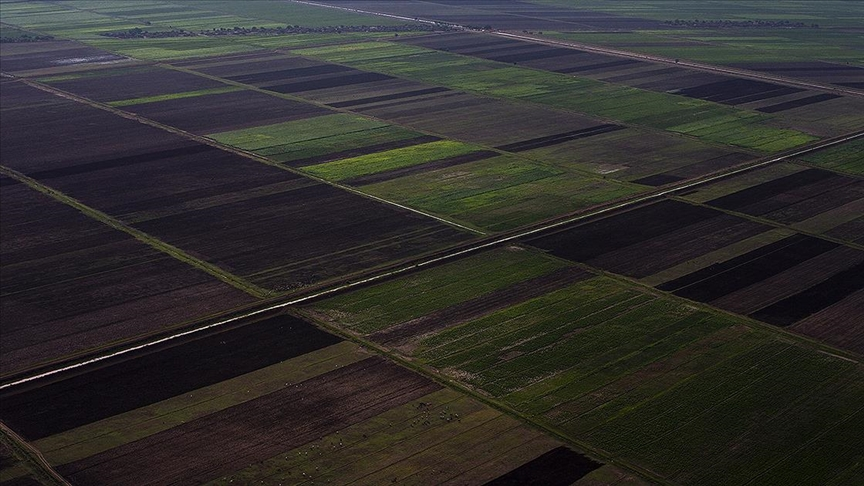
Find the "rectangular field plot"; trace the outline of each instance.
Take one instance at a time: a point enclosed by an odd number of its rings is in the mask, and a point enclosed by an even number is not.
[[[160,68],[136,68],[103,70],[44,78],[42,81],[56,88],[97,101],[107,102],[145,98],[228,87],[224,83],[191,74]]]
[[[668,89],[657,92],[615,84],[601,83],[581,76],[588,68],[609,69],[613,63],[617,69],[630,67],[638,61],[618,60],[608,63],[598,63],[566,69],[567,73],[548,71],[537,71],[486,60],[471,62],[453,54],[420,50],[410,53],[392,50],[382,42],[380,47],[348,52],[337,47],[294,51],[300,54],[348,64],[362,69],[381,72],[469,91],[476,90],[494,96],[517,99],[571,109],[585,114],[683,133],[707,140],[767,152],[783,150],[817,139],[790,127],[778,128],[768,123],[770,118],[755,112],[729,107],[716,102],[690,98],[680,95],[667,93]],[[407,42],[425,42],[421,37]]]
[[[864,284],[858,276],[864,252],[829,241],[773,229],[769,226],[727,214],[705,207],[666,200],[534,239],[530,243],[557,256],[636,278],[683,297],[782,326],[789,326],[812,315],[827,312],[835,305],[848,310],[844,316],[836,316],[837,338],[823,337],[828,342],[859,351],[864,332],[857,324],[864,315],[848,307],[848,301]]]
[[[555,167],[508,155],[503,155],[441,168],[430,167],[425,171],[363,186],[364,192],[452,218],[494,231],[504,230],[590,207],[640,192],[640,188]]]
[[[492,146],[503,146],[583,130],[589,130],[604,125],[601,121],[566,112],[538,106],[519,104],[456,92],[432,98],[409,99],[352,108],[360,113],[391,121],[414,128],[444,135],[455,139]],[[567,140],[554,140],[550,145],[563,143]]]
[[[439,140],[438,138],[357,116],[346,114],[334,114],[315,118],[239,130],[210,134],[210,138],[225,144],[251,151],[275,161],[291,166],[302,166],[315,165],[336,160],[424,144]]]
[[[471,296],[450,296],[451,282],[473,278],[496,265],[496,258],[512,259],[513,253],[496,250],[315,304],[305,311],[316,317],[375,337],[405,329],[428,318],[430,323],[446,320],[447,326],[430,326],[391,346],[452,378],[484,391],[517,411],[552,427],[568,437],[610,453],[612,457],[636,463],[669,480],[689,484],[737,484],[782,473],[789,463],[781,462],[837,426],[837,437],[845,437],[849,426],[860,433],[860,403],[864,396],[864,375],[856,363],[833,357],[735,318],[705,310],[609,279],[585,274],[533,295],[527,283],[538,278],[524,273],[517,283],[498,281],[497,290],[485,289]],[[827,450],[807,449],[809,458],[825,466],[807,470],[808,480],[820,485],[856,472],[857,445],[848,443]],[[548,279],[561,272],[561,262],[530,252],[532,260],[521,262],[519,269],[534,267]],[[405,298],[387,299],[391,291],[404,288]],[[462,308],[464,319],[446,318]],[[506,299],[499,298],[508,288],[517,291]]]
[[[332,112],[318,106],[271,96],[256,91],[241,90],[190,97],[180,97],[173,99],[150,101],[140,104],[124,103],[123,110],[132,112],[167,125],[198,134],[203,134],[233,130],[294,120],[301,120],[329,114]]]
[[[692,178],[714,172],[752,160],[755,156],[751,154],[711,145],[692,139],[648,133],[639,129],[630,128],[594,135],[589,138],[578,138],[547,147],[533,148],[523,153],[527,157],[534,158],[560,166],[601,174],[606,177],[651,186],[656,186]]]
[[[0,59],[2,59],[2,71],[9,73],[19,73],[37,71],[45,72],[47,70],[62,71],[74,68],[79,69],[86,66],[92,67],[98,63],[123,61],[128,59],[104,50],[69,41],[52,41],[48,42],[20,43],[4,43],[0,49]]]
[[[379,175],[383,173],[408,169],[418,165],[427,165],[455,163],[474,152],[480,152],[478,147],[448,140],[441,140],[402,148],[398,148],[352,158],[348,158],[322,164],[307,166],[302,170],[319,177],[334,181],[342,181],[348,184],[356,185],[371,182],[363,176]],[[496,156],[500,154],[486,151],[487,155]]]
[[[254,298],[207,274],[154,249],[124,233],[94,220],[3,175],[0,179],[2,198],[0,225],[2,260],[2,361],[3,376],[50,361],[63,359],[102,347],[156,332],[252,302]]]
[[[219,267],[269,289],[288,290],[426,252],[466,239],[470,236],[429,218],[330,187],[275,167],[269,166],[86,106],[62,100],[54,108],[37,110],[13,109],[1,128],[4,142],[3,163],[82,202]],[[37,133],[46,145],[41,150],[27,142]],[[75,145],[65,146],[58,141],[75,138]]]
[[[864,318],[864,309],[854,303],[864,287],[864,251],[801,235],[793,235],[662,284],[659,288],[695,300],[781,326],[789,326],[812,317],[816,320],[825,315],[831,315],[833,334],[809,331],[825,341],[858,352],[864,351],[864,331],[859,324]],[[802,328],[792,327],[807,332],[808,327],[802,324]]]
[[[20,390],[4,391],[0,417],[33,444],[61,474],[76,484],[257,483],[379,484],[387,482],[477,484],[545,465],[538,478],[566,477],[571,482],[597,474],[625,480],[625,473],[595,462],[562,446],[559,442],[525,426],[514,419],[363,350],[290,315],[281,315],[169,345],[99,369],[86,370],[55,382]],[[194,460],[182,452],[196,450]],[[133,387],[146,393],[128,394]]]
[[[850,222],[861,216],[864,205],[864,182],[857,178],[819,169],[810,169],[791,164],[783,164],[740,175],[705,187],[685,197],[719,208],[755,216],[812,232],[831,234],[832,230]],[[835,233],[836,237],[854,242],[864,236],[853,231],[847,234]]]
[[[824,168],[861,176],[864,176],[864,138],[860,138],[855,140],[809,154],[800,158],[805,162]]]
[[[533,239],[528,242],[557,256],[636,278],[647,277],[690,260],[768,231],[771,227],[732,216],[710,209],[669,200],[665,200]]]

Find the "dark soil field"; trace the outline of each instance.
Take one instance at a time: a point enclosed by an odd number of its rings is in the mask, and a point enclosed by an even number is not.
[[[424,252],[466,239],[468,235],[419,215],[402,211],[227,152],[186,141],[179,136],[79,104],[64,100],[41,110],[13,110],[1,128],[4,141],[3,163],[43,181],[73,197],[222,268],[271,289],[287,290]],[[29,142],[36,133],[52,148],[37,147]],[[53,142],[75,138],[75,147]],[[92,143],[107,139],[113,143]]]
[[[739,63],[734,66],[756,71],[814,81],[834,84],[841,86],[859,89],[864,89],[864,68],[859,66],[821,61],[788,61],[790,62]]]
[[[541,107],[526,107],[500,100],[486,99],[471,94],[459,94],[444,100],[439,98],[410,100],[391,105],[378,105],[358,108],[359,112],[419,129],[441,134],[469,142],[480,143],[501,148],[509,145],[546,137],[560,137],[563,131],[571,135],[577,131],[595,129],[600,124],[594,119]],[[535,148],[529,146],[523,150]]]
[[[670,200],[666,200],[596,221],[530,240],[529,243],[562,258],[585,263],[622,274],[639,278],[648,276],[706,253],[713,251],[768,230],[767,226],[726,215],[708,208],[693,206]]]
[[[93,63],[102,63],[123,60],[127,58],[100,49],[69,41],[52,41],[48,42],[10,44],[4,43],[0,52],[2,56],[2,71],[8,73],[15,73],[47,68],[56,68],[85,65]]]
[[[827,342],[858,352],[862,350],[860,340],[861,330],[858,324],[864,316],[862,309],[849,306],[847,299],[854,300],[854,294],[864,288],[861,274],[864,252],[827,241],[802,235],[794,235],[784,239],[660,285],[659,289],[672,291],[677,295],[703,302],[783,327],[790,326],[811,316],[832,315],[835,336],[811,331],[802,325],[802,333],[824,337]],[[838,314],[831,312],[834,306],[845,311]]]
[[[854,350],[859,353],[864,353],[864,333],[860,325],[860,317],[850,324],[846,316],[864,316],[864,291],[858,290],[836,304],[824,308],[803,319],[788,328],[794,331],[801,333],[842,348]],[[787,312],[791,309],[782,309],[782,303],[770,311],[772,312],[780,311]],[[788,302],[790,307],[804,304]]]
[[[125,234],[100,223],[21,184],[10,183],[11,179],[3,176],[0,227],[2,255],[2,372],[7,375],[44,362],[61,358],[200,318],[253,301],[252,297],[206,274],[157,251]]]
[[[310,104],[275,97],[253,91],[242,90],[232,92],[146,103],[124,107],[123,109],[164,124],[197,134],[206,134],[302,119],[331,113],[327,110]]]
[[[468,235],[419,215],[395,209],[323,184],[318,184],[249,198],[235,202],[197,209],[137,223],[136,227],[170,243],[181,246],[197,254],[206,255],[207,259],[264,287],[278,289],[291,289],[425,252],[442,245],[467,239]]]
[[[859,179],[819,169],[808,169],[781,177],[707,201],[706,203],[716,207],[761,217],[784,224],[792,224],[801,222],[845,205],[864,199],[864,183]]]
[[[663,284],[660,289],[673,291],[678,295],[702,302],[709,302],[758,282],[766,278],[780,273],[794,266],[838,247],[836,243],[801,235],[795,235],[719,264],[706,268],[684,277]]]
[[[563,446],[550,451],[518,468],[487,483],[486,486],[515,486],[524,485],[567,486],[572,484],[601,465],[584,457]]]
[[[58,471],[76,484],[103,484],[132,485],[206,482],[243,467],[272,457],[281,452],[292,449],[435,391],[439,386],[430,381],[379,358],[369,358],[281,390],[206,416],[145,438],[61,467]],[[184,451],[195,451],[194,457],[185,456]]]
[[[828,93],[822,93],[824,94],[813,95],[808,97],[759,108],[756,110],[765,113],[775,113],[810,105],[834,99],[841,98],[841,96]]]
[[[441,140],[438,136],[422,135],[417,137],[401,140],[370,145],[333,152],[323,155],[293,160],[284,164],[293,167],[300,167],[319,164],[340,159],[349,158],[400,148],[408,147]]]
[[[330,106],[337,108],[345,108],[382,102],[431,94],[450,92],[451,90],[441,87],[432,87],[408,91],[386,95],[374,96],[347,101],[330,103]]]
[[[36,440],[164,400],[168,398],[221,382],[336,343],[341,340],[299,319],[286,315],[281,315],[184,343],[175,343],[170,347],[138,357],[120,361],[31,390],[21,388],[3,394],[0,414],[9,425],[30,440]]]
[[[751,316],[775,325],[786,326],[818,312],[823,309],[843,300],[848,296],[864,288],[864,264],[858,264],[835,274],[822,282],[794,295],[760,310]],[[864,256],[860,255],[858,260],[863,260]]]
[[[98,72],[89,73],[90,75],[76,79],[48,82],[52,86],[65,91],[97,101],[103,102],[132,99],[175,93],[225,87],[223,83],[199,76],[172,70],[160,68],[153,68],[145,70],[140,68],[134,68],[125,70],[106,72],[102,75]]]
[[[522,141],[504,145],[497,147],[498,149],[513,152],[519,152],[556,145],[574,140],[580,139],[624,129],[626,127],[612,124],[604,124],[573,131],[556,134]]]
[[[484,316],[500,310],[535,298],[592,277],[593,275],[580,269],[567,267],[490,293],[402,323],[370,335],[372,340],[391,347],[399,347],[421,336],[435,333]]]

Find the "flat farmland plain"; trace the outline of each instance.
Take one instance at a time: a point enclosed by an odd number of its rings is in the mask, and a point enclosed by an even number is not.
[[[736,484],[756,480],[761,484],[784,484],[791,477],[816,484],[838,484],[861,477],[852,460],[861,452],[849,434],[860,429],[863,377],[860,365],[822,353],[735,318],[710,311],[577,268],[530,250],[515,247],[489,252],[308,306],[305,312],[314,318],[360,333],[478,390],[527,416],[616,459],[626,460],[672,481],[689,484]],[[469,293],[453,293],[454,282],[488,271],[488,283]],[[789,448],[789,444],[820,443],[820,449]],[[505,269],[516,264],[522,275],[512,279]],[[424,294],[424,305],[416,305],[410,295]],[[535,293],[525,291],[539,287],[540,278],[548,285]]]
[[[465,56],[413,46],[381,42],[294,50],[298,54],[347,65],[368,71],[383,73],[461,90],[482,92],[487,95],[570,109],[583,114],[691,135],[701,139],[770,153],[787,149],[813,141],[816,137],[792,129],[772,127],[771,116],[747,110],[742,110],[716,103],[665,93],[658,93],[614,84],[602,83],[582,77],[517,67],[510,64]]]
[[[342,0],[331,5],[392,12],[405,20],[304,3],[267,1],[2,0],[0,106],[0,248],[2,341],[0,345],[0,436],[22,460],[0,447],[0,483],[21,486],[51,467],[72,484],[491,484],[595,485],[862,484],[864,309],[864,197],[857,140],[801,155],[800,148],[863,129],[858,22],[838,0],[814,5],[721,0],[669,10],[669,2],[413,1]],[[558,45],[411,21],[415,16],[577,41],[586,37],[633,52],[678,53],[666,61]],[[762,77],[688,65],[686,54],[768,74]],[[19,379],[95,357],[103,358],[28,381]],[[534,228],[567,218],[576,221],[535,233]]]
[[[563,47],[552,46],[512,39],[490,46],[487,37],[468,34],[450,34],[409,39],[404,42],[448,52],[547,71],[578,76],[660,93],[670,93],[691,98],[742,108],[776,116],[778,122],[820,136],[835,135],[863,127],[857,113],[864,109],[864,101],[853,97],[845,97],[834,93],[787,86],[771,82],[748,79],[637,60]],[[703,130],[690,132],[698,136],[710,133]]]
[[[3,419],[40,449],[61,474],[77,484],[163,484],[167,482],[289,484],[377,484],[395,482],[410,484],[477,484],[531,471],[547,484],[569,484],[584,478],[587,484],[610,483],[641,484],[635,477],[587,458],[502,413],[367,352],[290,315],[278,315],[172,346],[70,376],[55,383],[3,395]],[[99,407],[81,406],[92,401],[98,395]],[[147,392],[128,394],[130,387]],[[195,449],[194,460],[183,453]],[[146,383],[164,383],[160,386],[141,387]]]
[[[224,151],[84,105],[57,98],[50,109],[8,111],[11,122],[3,124],[3,164],[160,239],[185,250],[227,271],[271,290],[284,291],[428,251],[438,246],[465,240],[469,235],[420,215],[396,209]],[[60,138],[75,140],[76,147],[53,145],[54,151],[32,145],[29,141],[37,129],[45,141]],[[31,87],[20,87],[8,91],[39,92]],[[112,143],[91,143],[108,138]]]

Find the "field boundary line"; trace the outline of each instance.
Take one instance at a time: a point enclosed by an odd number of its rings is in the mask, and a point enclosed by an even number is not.
[[[850,362],[851,363],[857,364],[861,364],[861,362],[848,357],[846,357],[839,355],[823,350],[818,350],[819,353],[835,358]]]
[[[189,329],[154,340],[118,350],[82,361],[19,379],[0,385],[0,390],[6,389],[80,368],[92,364],[157,345],[196,333],[292,306],[315,300],[358,287],[434,265],[472,253],[547,231],[556,229],[579,221],[603,215],[629,206],[646,202],[686,189],[711,182],[781,161],[787,158],[819,150],[864,136],[863,131],[857,133],[799,150],[793,153],[774,157],[761,162],[710,177],[642,196],[599,209],[507,235],[503,235],[434,257],[356,280],[343,283],[303,296],[291,298],[283,302],[278,302],[235,316],[213,322],[204,326]]]
[[[255,297],[262,298],[268,294],[265,290],[234,275],[225,271],[217,266],[194,257],[184,251],[132,226],[122,222],[103,212],[89,206],[57,190],[6,166],[0,166],[0,173],[9,177],[31,188],[81,212],[85,215],[112,228],[126,233],[141,242],[160,252],[209,274],[226,283]]]
[[[19,435],[4,423],[0,421],[0,434],[2,438],[9,441],[12,449],[16,452],[25,456],[24,461],[38,467],[40,472],[48,476],[54,483],[66,486],[72,486],[67,480],[55,470],[40,451],[32,446]]]

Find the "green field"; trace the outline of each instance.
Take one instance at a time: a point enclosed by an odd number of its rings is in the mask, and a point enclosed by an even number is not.
[[[781,151],[815,140],[815,137],[790,129],[777,128],[767,124],[771,116],[671,94],[653,92],[545,71],[540,71],[410,46],[381,42],[368,42],[349,45],[294,50],[297,54],[350,65],[363,70],[379,72],[455,89],[569,109],[595,117],[608,118],[694,136],[706,140],[767,152]]]
[[[415,340],[411,357],[479,390],[568,437],[680,483],[706,485],[756,483],[781,484],[795,477],[813,484],[838,484],[863,479],[854,459],[860,453],[850,431],[861,429],[864,376],[860,365],[822,353],[800,343],[737,318],[705,310],[604,277],[596,277]],[[311,314],[362,332],[385,329],[415,316],[441,309],[466,298],[451,298],[449,282],[482,274],[495,256],[486,253],[393,282],[352,293],[314,306]],[[411,289],[404,292],[422,296],[427,305],[403,314],[401,300],[385,298],[401,284]],[[822,447],[798,447],[812,442]],[[534,253],[537,262],[549,259]]]
[[[289,163],[306,159],[340,153],[346,150],[361,150],[372,145],[392,143],[419,137],[421,133],[348,114],[335,114],[300,120],[209,135],[214,140],[246,150],[252,151],[260,155],[281,163]],[[319,170],[331,170],[335,167],[345,167],[335,162],[327,169],[320,164]],[[375,160],[375,153],[362,160]],[[448,142],[460,147],[465,146],[456,142]],[[354,170],[365,170],[355,166]]]
[[[567,266],[560,262],[518,247],[512,247],[482,253],[464,260],[459,260],[418,273],[359,291],[326,300],[314,306],[320,317],[332,321],[337,321],[348,329],[365,334],[380,330],[397,323],[420,317],[429,313],[541,275]],[[421,294],[425,296],[421,299],[415,298]]]
[[[265,149],[275,149],[282,146],[316,139],[365,131],[386,127],[384,123],[373,121],[359,116],[346,114],[333,114],[307,119],[208,135],[214,140],[246,150],[255,151],[261,151]]]
[[[443,140],[423,144],[379,152],[305,167],[304,171],[316,176],[333,181],[338,181],[355,177],[387,171],[435,161],[476,151],[477,147],[459,142],[447,140]]]
[[[641,188],[534,162],[515,156],[502,156],[421,173],[362,187],[363,191],[387,199],[393,200],[434,213],[447,216],[492,231],[506,230],[568,212],[575,211],[640,192]]]
[[[520,153],[520,155],[555,165],[564,168],[589,172],[620,180],[630,181],[654,174],[679,171],[688,175],[709,172],[711,167],[691,169],[687,166],[695,165],[730,154],[731,150],[725,148],[712,146],[691,138],[678,136],[658,137],[641,130],[631,129],[593,136],[589,138],[536,149]],[[748,158],[742,155],[742,159]]]
[[[824,168],[857,175],[864,175],[864,139],[858,137],[858,139],[815,152],[800,158],[806,162]]]

